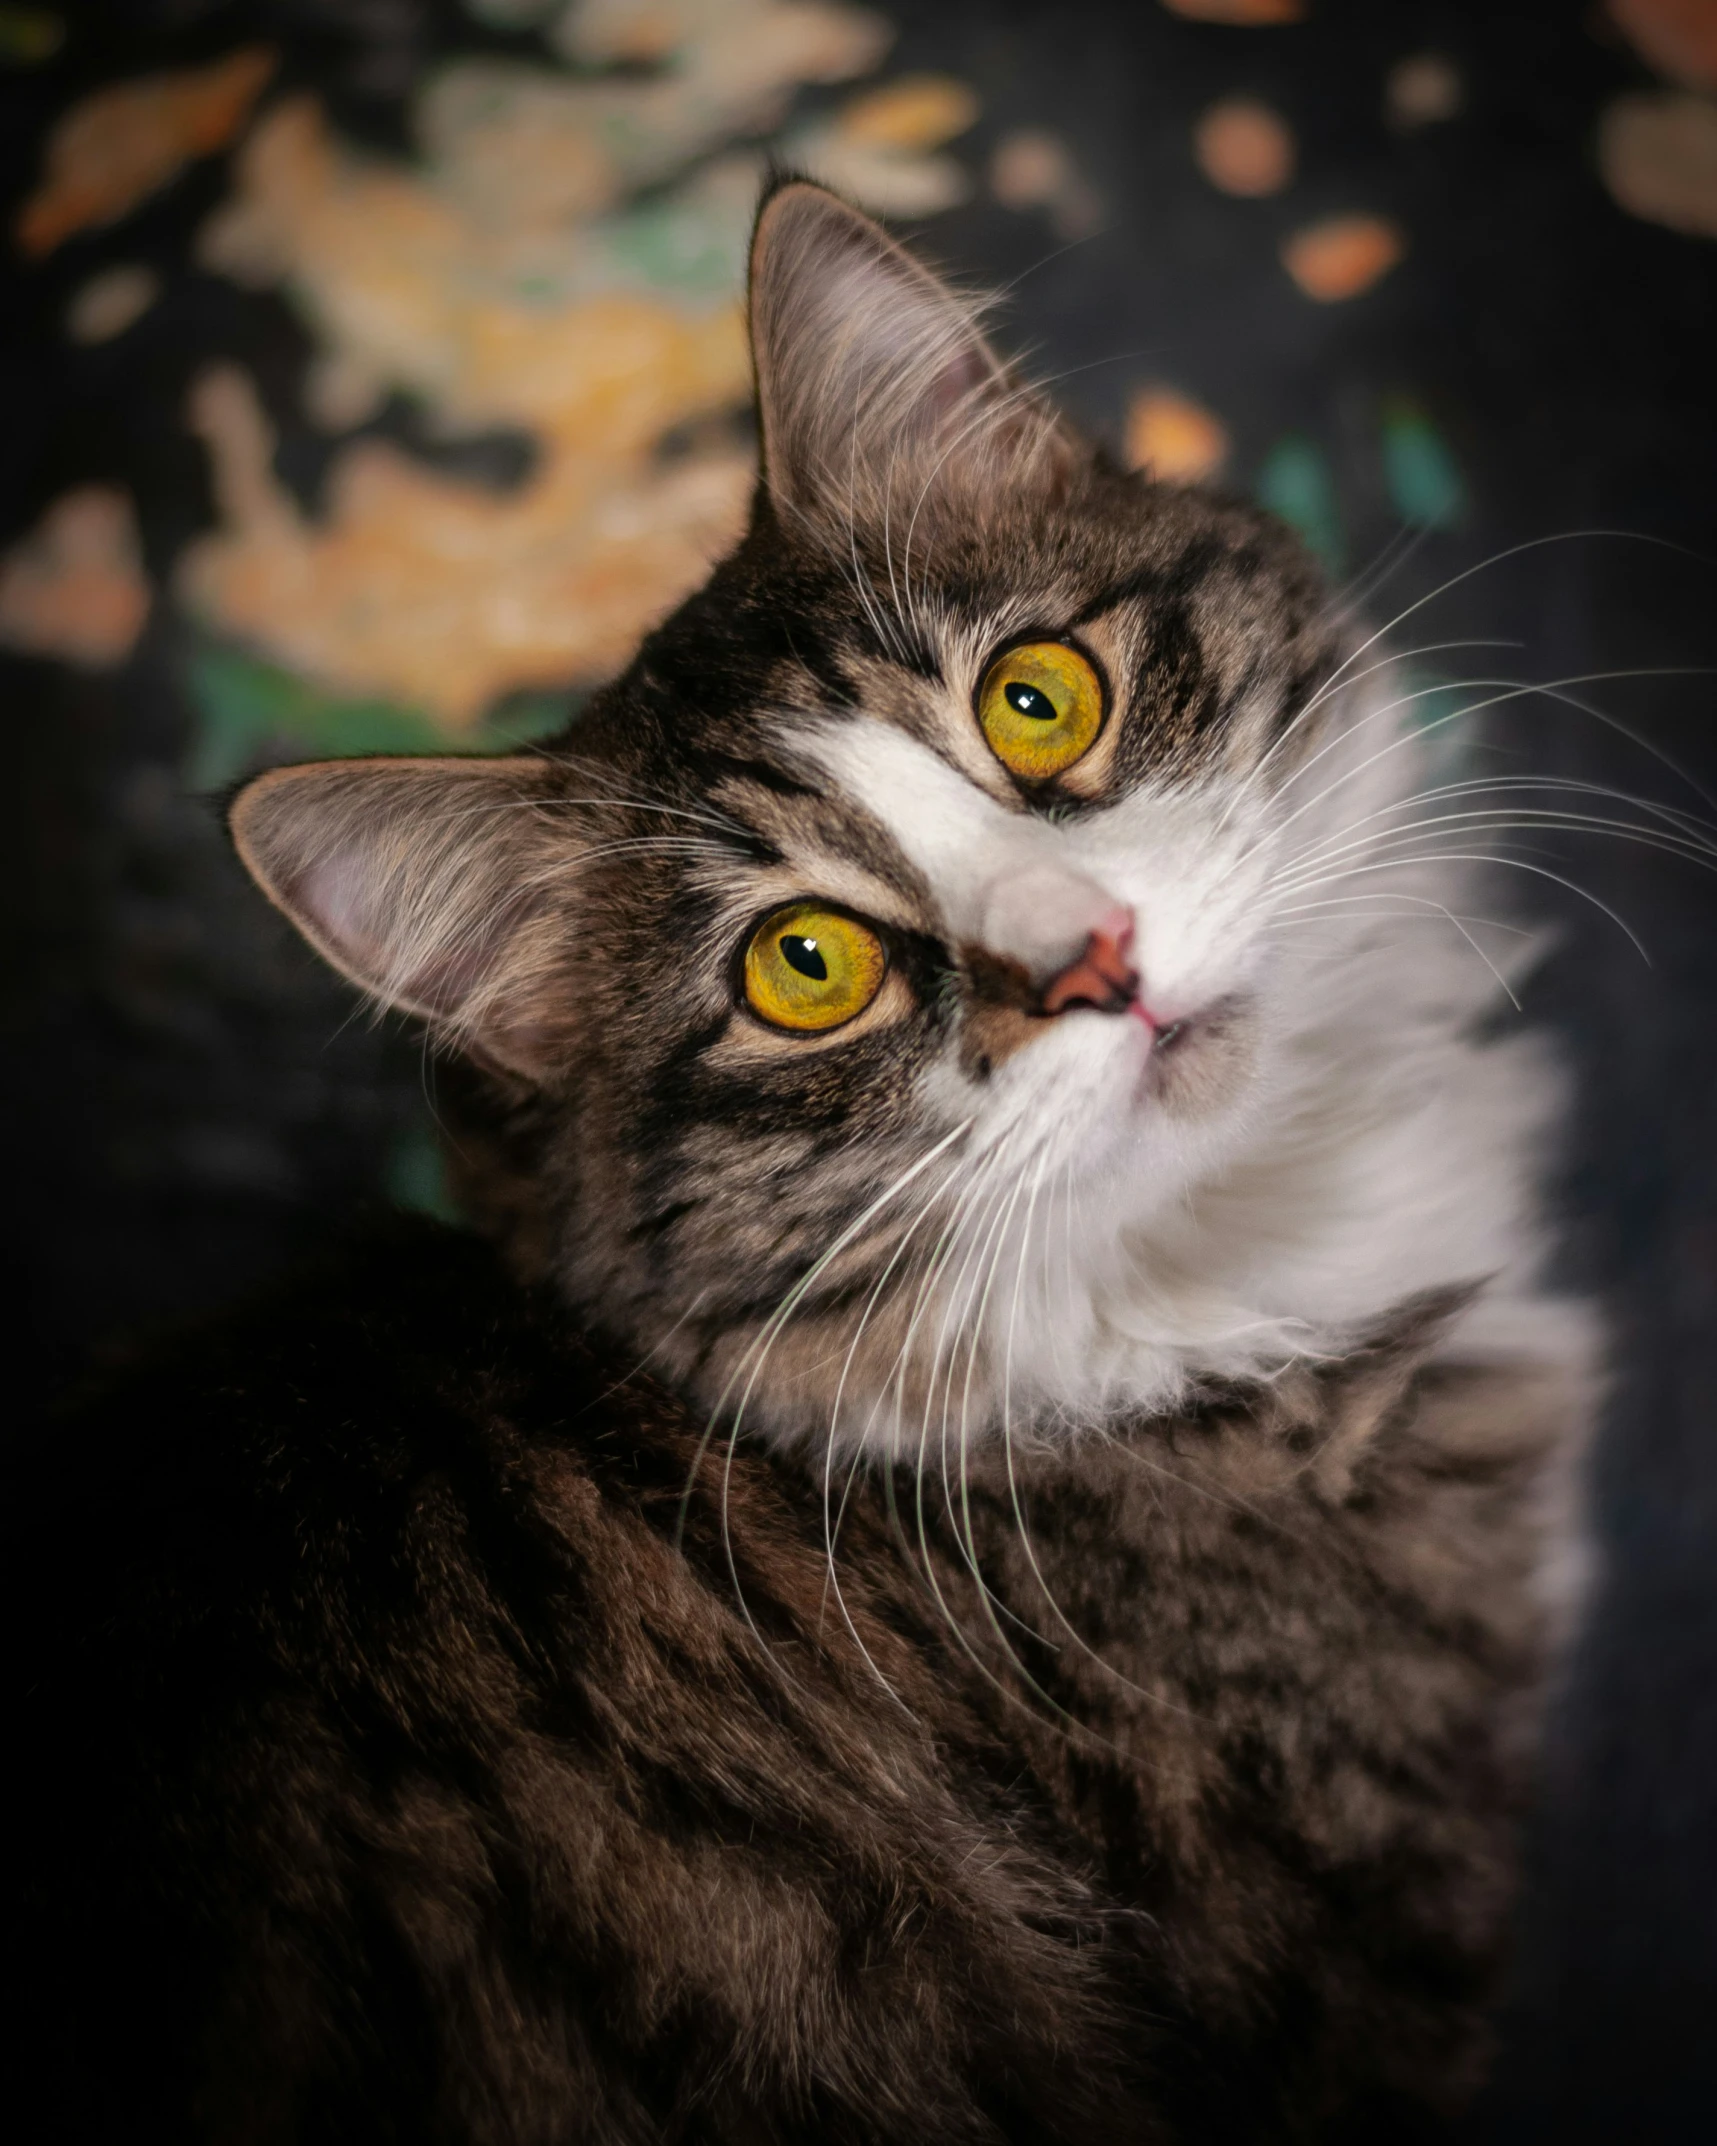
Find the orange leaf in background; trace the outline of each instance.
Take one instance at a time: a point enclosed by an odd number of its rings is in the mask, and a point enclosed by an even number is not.
[[[141,263],[115,264],[97,273],[76,293],[66,312],[66,333],[72,342],[94,346],[124,333],[153,306],[161,294],[161,279],[154,270]]]
[[[1320,302],[1334,302],[1354,297],[1373,285],[1406,254],[1406,239],[1397,225],[1372,215],[1333,218],[1300,229],[1283,244],[1283,263],[1304,294]]]
[[[274,472],[275,433],[249,376],[228,365],[209,368],[192,388],[191,423],[210,448],[220,524],[190,545],[177,566],[177,593],[200,622],[337,696],[382,699],[424,712],[451,734],[467,731],[499,696],[617,671],[644,632],[701,580],[742,531],[755,461],[739,450],[687,454],[660,468],[634,450],[639,420],[615,404],[629,389],[667,408],[696,406],[714,366],[734,372],[744,365],[738,313],[698,328],[646,298],[614,295],[590,303],[561,346],[567,372],[576,376],[584,342],[584,437],[549,438],[532,477],[505,494],[447,478],[377,438],[349,444],[330,467],[323,513],[311,520]]]
[[[1385,114],[1391,126],[1406,131],[1447,120],[1459,114],[1464,98],[1464,86],[1459,72],[1445,56],[1434,52],[1423,52],[1406,57],[1391,69],[1385,83]]]
[[[1270,26],[1303,21],[1307,12],[1306,0],[1162,0],[1168,11],[1189,20],[1241,26]]]
[[[1224,100],[1209,108],[1198,121],[1194,133],[1194,156],[1205,177],[1221,191],[1241,197],[1261,197],[1281,190],[1293,175],[1296,152],[1294,138],[1284,121],[1269,107],[1256,99],[1238,97]]]
[[[1075,171],[1069,153],[1058,137],[1045,129],[1019,129],[1011,131],[999,141],[991,161],[990,176],[992,190],[1003,206],[1018,210],[1051,204],[1069,183]]]
[[[990,164],[990,184],[995,197],[1003,206],[1019,212],[1039,207],[1048,211],[1059,236],[1070,241],[1091,235],[1103,222],[1103,204],[1092,186],[1082,175],[1066,144],[1048,129],[1027,128],[1008,131],[997,142]]]
[[[0,643],[34,654],[52,656],[92,670],[111,667],[125,661],[143,628],[153,595],[142,564],[135,518],[129,495],[111,486],[85,486],[64,494],[0,563]]]
[[[901,77],[850,102],[836,122],[842,138],[869,147],[902,150],[935,148],[968,130],[979,116],[980,104],[975,92],[965,83],[945,75],[923,74]]]
[[[1598,142],[1600,171],[1615,201],[1631,214],[1688,234],[1717,238],[1717,104],[1708,98],[1680,92],[1630,93],[1614,100],[1601,117]]]
[[[1165,483],[1196,484],[1214,473],[1226,459],[1230,444],[1226,429],[1213,414],[1197,403],[1167,388],[1142,389],[1130,402],[1126,420],[1124,450],[1128,466],[1145,470]]]
[[[61,116],[48,140],[45,177],[19,213],[15,234],[24,253],[41,258],[77,231],[114,222],[171,180],[186,163],[221,148],[235,136],[278,61],[268,48],[246,48],[208,67],[145,78],[100,90]]]
[[[1717,88],[1717,0],[1610,0],[1609,11],[1612,19],[1642,57],[1661,72],[1692,87]]]

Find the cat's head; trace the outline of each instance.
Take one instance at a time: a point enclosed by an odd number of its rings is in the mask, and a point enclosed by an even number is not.
[[[1153,484],[1094,455],[996,359],[964,304],[868,220],[819,188],[795,180],[768,195],[755,232],[751,293],[763,470],[745,538],[561,740],[517,758],[338,762],[269,772],[240,793],[232,828],[252,874],[331,963],[532,1098],[557,1269],[571,1297],[672,1375],[764,1424],[881,1442],[970,1432],[1008,1405],[1073,1414],[1162,1391],[1199,1366],[1262,1364],[1385,1276],[1331,1281],[1314,1306],[1265,1278],[1319,1197],[1347,1198],[1332,1112],[1389,1113],[1373,1082],[1391,984],[1354,935],[1317,927],[1314,854],[1411,780],[1398,719],[1378,710],[1307,557],[1283,528],[1247,507]]]

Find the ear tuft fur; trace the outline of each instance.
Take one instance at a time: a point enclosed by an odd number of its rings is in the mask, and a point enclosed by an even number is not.
[[[1060,478],[1073,445],[1047,402],[1015,383],[978,328],[979,308],[957,295],[861,212],[810,180],[784,177],[764,198],[752,243],[750,317],[767,488],[778,507],[853,535],[856,522],[880,529],[893,513],[903,528],[928,501],[973,497]]]

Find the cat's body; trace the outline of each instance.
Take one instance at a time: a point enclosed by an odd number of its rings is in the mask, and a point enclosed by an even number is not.
[[[1495,1966],[1520,1778],[1494,1731],[1535,1682],[1520,1494],[1566,1424],[1567,1384],[1423,1368],[1441,1306],[1255,1412],[1232,1397],[1090,1446],[990,1459],[968,1481],[868,1476],[844,1511],[837,1595],[829,1586],[820,1487],[793,1463],[701,1444],[698,1420],[515,1290],[478,1246],[427,1228],[379,1240],[258,1313],[199,1336],[70,1421],[10,1557],[30,1578],[12,1633],[28,1675],[29,1822],[16,1852],[28,1899],[16,2020],[40,2139],[616,2141],[1416,2138],[1472,2084]]]
[[[1283,532],[1245,507],[1154,489],[1095,460],[1002,373],[959,304],[853,212],[795,183],[765,203],[752,272],[765,470],[749,535],[563,742],[518,760],[340,763],[260,777],[233,813],[245,862],[321,952],[484,1069],[471,1192],[510,1262],[440,1236],[387,1243],[88,1406],[18,1506],[46,1572],[20,1617],[35,1834],[30,2040],[47,2136],[311,2140],[1407,2139],[1432,2133],[1480,2071],[1535,1719],[1580,1567],[1571,1488],[1594,1393],[1585,1317],[1547,1292],[1532,1172],[1558,1093],[1545,1053],[1495,1020],[1502,985],[1461,906],[1473,842],[1428,773],[1412,704]]]

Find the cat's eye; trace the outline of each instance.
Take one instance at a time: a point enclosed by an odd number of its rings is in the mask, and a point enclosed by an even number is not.
[[[1092,746],[1103,721],[1103,694],[1100,680],[1091,663],[1075,649],[1058,642],[1032,642],[1008,650],[991,665],[982,682],[977,703],[978,718],[989,745],[1009,771],[1028,781],[1047,780],[1071,767]]]
[[[881,986],[887,966],[885,951],[876,934],[857,920],[818,902],[795,903],[774,913],[753,933],[744,962],[744,993],[751,1008],[770,1025],[793,1031],[816,1032],[831,1029],[855,1017],[873,1000]]]

